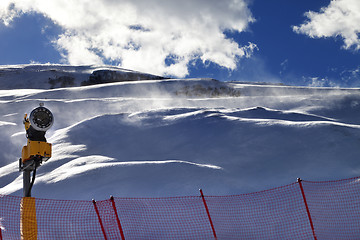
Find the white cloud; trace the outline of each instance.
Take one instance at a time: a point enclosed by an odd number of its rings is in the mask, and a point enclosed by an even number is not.
[[[349,49],[353,46],[356,50],[360,50],[360,41],[359,37],[360,29],[360,0],[332,0],[328,6],[321,9],[319,13],[311,11],[307,12],[305,15],[309,20],[298,26],[294,26],[293,29],[296,33],[300,33],[305,34],[313,38],[334,37],[339,36],[343,38],[344,42],[344,48]]]
[[[182,1],[172,0],[73,0],[70,5],[68,0],[1,0],[0,7],[0,17],[4,24],[8,25],[15,17],[25,13],[33,13],[42,14],[63,28],[64,32],[54,42],[66,62],[72,64],[88,64],[109,61],[118,63],[123,67],[156,74],[183,77],[188,74],[188,64],[195,59],[201,59],[204,63],[210,61],[231,70],[236,69],[239,58],[250,56],[256,47],[252,42],[245,46],[240,46],[234,41],[228,38],[223,34],[224,30],[241,32],[247,29],[248,24],[254,21],[245,0],[186,0]],[[166,64],[166,60],[170,60],[171,64]]]

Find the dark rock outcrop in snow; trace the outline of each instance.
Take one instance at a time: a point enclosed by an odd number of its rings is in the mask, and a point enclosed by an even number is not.
[[[106,70],[100,70],[92,71],[94,72],[90,75],[88,80],[81,83],[82,86],[92,85],[106,83],[119,82],[128,81],[149,80],[153,80],[166,79],[163,77],[149,74],[136,72],[131,72],[110,70],[104,69]]]

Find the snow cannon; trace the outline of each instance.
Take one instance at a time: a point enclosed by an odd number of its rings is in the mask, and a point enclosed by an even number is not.
[[[48,109],[43,106],[45,105],[41,103],[40,106],[31,111],[29,119],[25,113],[23,121],[25,127],[27,140],[27,145],[22,147],[22,152],[21,157],[19,160],[19,171],[22,171],[24,174],[24,197],[31,197],[31,189],[35,179],[36,170],[43,162],[48,160],[51,156],[52,151],[52,147],[51,143],[47,143],[45,136],[47,130],[53,125],[54,119],[52,112]],[[33,178],[30,183],[30,174],[33,170]]]
[[[31,160],[35,160],[39,162],[46,161],[51,157],[51,143],[47,143],[45,136],[46,131],[53,125],[54,119],[53,115],[50,110],[44,107],[42,103],[40,106],[32,110],[28,119],[26,113],[23,121],[25,128],[26,132],[26,136],[28,140],[27,145],[23,147],[22,151],[22,155],[21,159],[23,164]]]

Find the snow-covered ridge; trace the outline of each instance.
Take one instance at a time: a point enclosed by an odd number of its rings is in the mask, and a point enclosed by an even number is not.
[[[310,180],[323,180],[347,178],[360,175],[360,165],[358,159],[360,152],[360,89],[313,88],[217,81],[212,79],[160,79],[156,80],[128,81],[94,85],[51,89],[22,89],[0,90],[0,193],[21,195],[22,178],[17,169],[21,148],[26,142],[25,133],[22,123],[23,113],[28,113],[42,101],[55,115],[55,123],[47,133],[47,140],[53,144],[53,157],[39,168],[33,194],[37,197],[64,199],[106,199],[111,194],[115,196],[144,197],[194,195],[200,187],[210,195],[237,194],[256,191],[288,184],[300,177]],[[18,71],[17,77],[36,78],[28,71]],[[4,85],[9,85],[15,75],[1,78]],[[81,68],[73,67],[77,71]]]
[[[89,85],[113,82],[156,79],[163,79],[163,77],[129,70],[113,66],[96,66],[92,65],[84,66],[75,66],[51,64],[44,64],[32,65],[6,65],[0,66],[0,89],[48,89]]]

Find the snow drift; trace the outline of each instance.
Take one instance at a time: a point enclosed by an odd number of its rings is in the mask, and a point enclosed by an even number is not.
[[[233,82],[222,82],[210,79],[170,79],[115,82],[91,86],[42,89],[35,80],[41,70],[41,66],[24,68],[16,77],[21,79],[23,75],[32,80],[33,89],[0,90],[0,158],[0,193],[5,194],[21,195],[22,177],[17,168],[22,146],[27,142],[22,124],[23,113],[28,113],[41,102],[55,114],[55,125],[47,132],[47,140],[53,144],[53,157],[39,168],[33,192],[35,197],[65,199],[105,199],[112,195],[122,197],[145,197],[198,195],[198,188],[203,188],[207,195],[237,194],[261,190],[287,184],[295,181],[297,177],[309,180],[327,180],[352,177],[360,175],[360,165],[357,159],[360,153],[360,89],[313,88]],[[87,67],[72,67],[73,76],[80,72],[92,72]],[[2,77],[1,86],[12,86],[13,77]],[[60,67],[53,64],[52,69]]]

